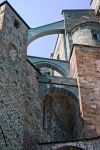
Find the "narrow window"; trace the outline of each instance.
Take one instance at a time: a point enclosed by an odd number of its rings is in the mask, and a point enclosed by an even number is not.
[[[92,30],[91,33],[92,35],[92,39],[95,40],[100,40],[100,32],[95,30]]]
[[[15,18],[14,22],[14,26],[17,30],[20,26],[20,24],[19,23]]]
[[[57,60],[60,60],[60,57],[58,53]]]
[[[9,48],[9,55],[10,59],[14,62],[16,62],[17,56],[17,48],[15,47],[16,46],[10,43]]]
[[[94,40],[98,40],[98,37],[96,33],[93,33],[92,36]]]

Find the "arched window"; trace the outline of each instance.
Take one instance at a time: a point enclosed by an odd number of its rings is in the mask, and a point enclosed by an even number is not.
[[[78,100],[74,94],[67,90],[62,88],[54,88],[56,87],[48,89],[47,93],[45,94],[43,108],[43,128],[46,132],[49,136],[50,135],[53,140],[62,141],[67,140],[76,139],[82,136],[83,136],[82,123],[81,115],[80,113]]]
[[[17,56],[18,54],[16,46],[14,44],[10,43],[9,46],[9,55],[10,59],[14,62],[16,62]]]

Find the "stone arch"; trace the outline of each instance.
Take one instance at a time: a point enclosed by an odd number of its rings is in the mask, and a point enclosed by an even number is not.
[[[65,70],[58,65],[50,62],[48,61],[49,62],[45,61],[40,61],[33,64],[38,68],[46,67],[54,70],[61,74],[65,79],[68,75],[66,71],[65,73]]]
[[[57,150],[84,150],[82,148],[74,146],[65,146],[63,147],[55,149]]]
[[[42,37],[47,35],[56,34],[64,33],[64,20],[60,21],[46,25],[40,27],[34,28],[29,29],[28,36],[28,42],[30,45],[30,43],[38,38]]]
[[[53,140],[59,141],[75,139],[82,137],[83,133],[82,126],[82,120],[79,107],[79,103],[78,99],[73,93],[66,89],[54,87],[55,88],[50,88],[45,95],[44,100],[43,108],[44,112],[43,116],[43,126],[45,131],[50,135]]]

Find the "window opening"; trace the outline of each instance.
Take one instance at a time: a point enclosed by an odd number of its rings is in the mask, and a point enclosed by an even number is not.
[[[11,44],[10,42],[9,49],[9,56],[12,61],[15,62],[17,58],[17,49],[14,44]]]
[[[17,30],[20,26],[20,24],[19,23],[15,18],[14,22],[14,26]]]

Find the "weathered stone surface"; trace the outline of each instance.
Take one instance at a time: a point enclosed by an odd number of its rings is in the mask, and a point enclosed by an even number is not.
[[[39,146],[40,150],[99,150],[100,148],[100,141],[99,137],[95,139],[87,139],[76,141],[63,142],[55,143],[43,143],[39,144]]]
[[[83,117],[84,119],[86,136],[99,136],[100,134],[100,125],[99,127],[100,121],[100,100],[100,79],[99,81],[100,75],[100,52],[99,50],[100,48],[94,47],[89,46],[75,45],[73,49],[73,51],[70,62],[71,66],[71,76],[77,78],[78,86],[79,90],[80,100],[82,108]]]
[[[50,76],[42,76],[32,63],[27,60],[28,31],[28,27],[24,21],[19,16],[7,2],[0,6],[0,150],[39,150],[37,149],[45,150],[60,150],[64,149],[69,150],[99,150],[100,144],[100,137],[96,137],[100,135],[100,126],[99,128],[100,120],[100,101],[100,81],[99,83],[100,75],[100,56],[99,45],[97,47],[97,42],[90,46],[89,40],[92,38],[90,33],[93,26],[94,30],[94,23],[88,26],[88,32],[84,31],[86,23],[78,28],[83,30],[82,32],[75,27],[70,33],[66,33],[68,23],[71,28],[75,26],[79,23],[90,21],[98,21],[98,17],[95,17],[94,11],[92,10],[65,11],[65,16],[66,29],[65,33],[66,37],[66,43],[69,44],[69,50],[72,45],[72,41],[76,43],[78,41],[81,45],[74,45],[73,49],[70,54],[71,54],[70,61],[70,71],[69,68],[69,62],[51,60],[49,59],[46,60],[59,62],[62,67],[65,67],[65,72],[68,72],[70,76],[65,76],[65,78]],[[67,57],[66,50],[62,48],[65,43],[64,39],[62,37],[58,39],[57,45],[54,55],[57,58],[59,52],[60,57],[65,60],[64,57]],[[96,23],[97,30],[95,31],[99,31],[99,24]],[[84,42],[87,41],[88,45],[83,45],[82,46],[82,42],[86,43]],[[66,13],[71,14],[71,17],[66,15]],[[80,18],[81,15],[87,15],[84,17]],[[91,137],[91,139],[83,139],[88,137]],[[79,38],[75,37],[80,34]],[[87,32],[90,35],[86,36]],[[86,18],[86,16],[92,19]],[[67,18],[69,21],[67,24]]]
[[[26,48],[27,48],[27,40],[28,29],[18,17],[11,9],[8,5],[5,5],[5,16],[1,21],[3,20],[2,36],[0,39],[1,40],[0,45],[0,149],[4,150],[7,149],[7,150],[14,149],[12,150],[20,149],[18,150],[27,149],[34,149],[34,139],[36,140],[39,135],[40,134],[36,131],[39,131],[39,120],[40,120],[38,115],[37,112],[39,113],[40,109],[40,105],[36,101],[35,102],[37,93],[38,85],[37,81],[38,75],[37,71],[27,62]],[[17,56],[14,63],[12,58],[9,54],[10,49],[9,44],[12,43],[14,44],[17,50]],[[14,26],[14,21],[15,19],[19,22],[20,26],[18,29]],[[37,121],[33,119],[38,118]]]
[[[90,9],[84,10],[86,9],[80,10],[76,9],[78,10],[74,10],[70,9],[72,10],[63,10],[63,14],[65,19],[65,24],[66,32],[67,32],[71,31],[74,27],[80,24],[88,22],[99,22],[99,16],[98,18],[95,14],[95,11]]]

